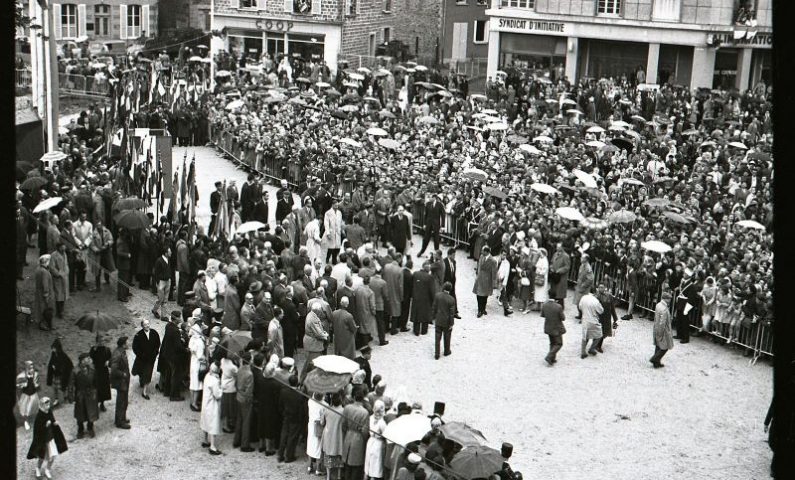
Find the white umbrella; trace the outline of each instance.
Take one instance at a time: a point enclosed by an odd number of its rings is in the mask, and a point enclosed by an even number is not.
[[[250,221],[242,224],[236,229],[236,233],[242,234],[250,232],[256,231],[267,226],[263,223],[258,221]]]
[[[199,56],[191,56],[188,61],[191,62],[202,62],[203,60],[203,58]]]
[[[220,70],[215,73],[216,78],[217,77],[226,77],[231,76],[231,72],[224,70]]]
[[[47,210],[56,206],[63,200],[62,197],[53,197],[42,201],[34,208],[33,213],[38,213]]]
[[[347,373],[352,374],[360,369],[360,365],[357,363],[345,357],[336,355],[325,355],[317,357],[313,360],[314,366],[327,372],[341,374]]]
[[[635,130],[625,130],[623,133],[632,137],[636,139],[640,139],[640,135],[639,133],[634,131]]]
[[[476,168],[468,168],[463,171],[462,174],[463,177],[472,179],[476,179],[480,181],[484,181],[488,178],[488,174],[484,171],[480,169]]]
[[[626,130],[626,127],[616,124],[611,124],[608,129],[612,131],[621,131]]]
[[[592,175],[578,169],[573,169],[572,173],[588,188],[596,188],[597,186],[596,180],[594,179]]]
[[[641,248],[650,251],[660,253],[665,253],[672,250],[672,247],[665,243],[660,241],[653,240],[641,243]]]
[[[240,108],[244,106],[244,102],[241,100],[234,100],[226,105],[226,110],[234,110]]]
[[[489,123],[487,126],[488,129],[494,131],[503,131],[508,129],[508,125],[504,123]]]
[[[413,413],[400,416],[389,423],[383,433],[383,436],[392,442],[405,447],[407,444],[417,440],[421,440],[426,433],[431,429],[430,420],[426,415]]]
[[[758,222],[751,220],[742,220],[735,223],[737,224],[734,224],[741,227],[762,230],[766,230],[766,227]],[[36,213],[35,209],[33,213]]]
[[[359,148],[363,145],[361,143],[347,137],[340,140],[340,143],[343,143],[349,145],[353,147]]]
[[[597,140],[593,140],[586,143],[587,146],[595,147],[597,148],[601,148],[605,146],[606,144],[603,142]]]
[[[569,109],[564,112],[568,115],[582,115],[585,113],[577,109]]]
[[[365,67],[360,67],[356,70],[359,72],[362,72],[366,74],[372,73],[371,72],[371,70]]]
[[[481,94],[472,94],[469,96],[471,100],[486,100],[487,98],[485,95]]]
[[[534,183],[529,187],[533,190],[541,193],[554,194],[560,194],[559,190],[550,185],[542,183]]]
[[[392,139],[386,138],[382,138],[378,140],[378,144],[386,148],[396,150],[401,146],[400,142],[397,141]]]
[[[560,103],[565,105],[566,104],[572,104],[577,105],[577,102],[571,99],[567,98],[564,98]]]
[[[422,65],[418,65],[414,67],[415,72],[416,71],[427,71],[428,69],[426,66]]]
[[[362,75],[358,73],[348,73],[347,76],[352,80],[360,81],[364,80],[365,77]]]
[[[489,115],[488,115],[484,117],[483,116],[483,120],[488,123],[491,123],[502,122],[502,119],[498,117]]]
[[[618,183],[621,184],[627,184],[641,186],[645,186],[644,182],[641,181],[634,178],[622,178],[624,179],[619,179]]]
[[[626,128],[631,128],[631,126],[629,123],[619,120],[617,121],[613,121],[611,124],[611,126],[620,126]]]
[[[325,82],[319,81],[320,82],[316,82],[316,86],[320,88],[327,88],[331,86],[330,84]]]
[[[473,113],[471,117],[476,119],[480,119],[489,117],[490,116],[486,114],[481,112],[477,112],[479,113]]]
[[[729,146],[746,150],[749,148],[745,145],[743,143],[734,141],[735,142],[732,142],[728,143]]]
[[[487,115],[497,115],[499,114],[496,110],[492,109],[485,109],[481,112]]]
[[[543,153],[534,146],[529,144],[523,144],[518,147],[519,149],[528,153],[538,155]]]
[[[380,128],[376,127],[371,127],[365,132],[369,135],[380,136],[387,136],[388,132]]]
[[[581,221],[585,218],[580,211],[574,208],[570,207],[560,207],[555,210],[555,213],[562,218],[574,221]]]
[[[60,151],[52,151],[43,155],[40,159],[41,162],[47,164],[54,162],[59,162],[68,157],[64,152]]]
[[[439,123],[439,122],[436,118],[429,115],[426,115],[421,117],[417,120],[421,123],[434,125]]]
[[[539,142],[550,143],[554,142],[554,140],[548,136],[540,135],[534,138],[533,137],[533,142]]]
[[[354,83],[356,82],[347,81],[345,82],[343,82],[343,86],[350,88],[358,88],[358,84]]]
[[[344,105],[339,109],[345,112],[355,112],[359,110],[359,108],[358,106],[349,104],[350,105]]]
[[[598,126],[593,126],[589,128],[588,127],[587,132],[592,133],[601,133],[605,131],[602,127]]]

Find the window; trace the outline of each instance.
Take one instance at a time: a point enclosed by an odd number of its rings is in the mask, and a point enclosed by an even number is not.
[[[95,35],[100,36],[108,36],[110,33],[110,5],[95,5],[94,18],[94,25]]]
[[[519,8],[530,9],[534,8],[534,0],[501,0],[500,5],[502,7]]]
[[[481,6],[487,6],[489,2],[489,0],[477,0],[477,4]]]
[[[620,15],[621,0],[598,0],[597,7],[597,14]]]
[[[753,0],[737,0],[735,3],[735,10],[734,21],[735,25],[756,26],[756,9]]]
[[[62,38],[78,38],[78,30],[77,5],[73,4],[63,4],[61,7],[61,18]]]
[[[383,30],[383,43],[389,43],[391,40],[391,27],[385,27]]]
[[[384,4],[383,11],[386,12],[391,12],[392,1],[390,0],[384,0]]]
[[[489,20],[476,20],[474,23],[474,37],[473,42],[476,44],[482,44],[488,42],[489,34]]]
[[[257,0],[240,0],[239,5],[240,8],[250,8],[254,9],[257,8]]]
[[[312,6],[311,0],[294,0],[293,11],[296,14],[307,15],[311,14]]]
[[[456,5],[467,5],[467,0],[456,0]]]
[[[142,10],[140,5],[129,5],[127,8],[127,22],[126,26],[127,32],[127,38],[138,38],[141,34],[141,18],[142,20],[141,10]]]
[[[357,14],[358,10],[358,0],[345,0],[345,15],[348,16],[354,16]]]

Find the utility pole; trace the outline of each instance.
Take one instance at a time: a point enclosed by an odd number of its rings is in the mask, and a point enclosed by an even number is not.
[[[46,19],[45,38],[45,61],[47,101],[46,109],[47,127],[47,151],[54,151],[58,149],[59,115],[59,86],[58,69],[57,48],[55,40],[55,23],[52,10],[48,5],[44,12]],[[46,5],[47,0],[39,0]]]
[[[45,141],[45,150],[50,152],[58,149],[59,87],[57,49],[55,38],[55,21],[52,10],[47,0],[37,0],[37,2],[30,1],[29,8],[31,18],[39,21],[39,28],[31,28],[31,60],[33,105],[37,107],[39,114],[44,119]]]
[[[216,42],[214,34],[215,23],[214,20],[214,0],[210,0],[210,60],[211,58],[210,67],[210,88],[211,92],[214,92],[215,86],[215,58],[216,52],[214,46]]]

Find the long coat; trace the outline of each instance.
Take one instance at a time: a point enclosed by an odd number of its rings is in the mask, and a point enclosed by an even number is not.
[[[552,261],[549,270],[550,274],[557,273],[559,276],[556,281],[552,281],[552,275],[550,275],[550,293],[553,298],[558,299],[565,298],[567,294],[568,284],[568,275],[571,264],[570,256],[564,251],[556,251],[552,258]]]
[[[342,356],[352,360],[355,356],[355,334],[357,329],[353,315],[344,309],[338,309],[331,314],[331,322],[334,335],[334,354]]]
[[[272,377],[268,378],[264,377],[260,372],[254,371],[254,401],[256,422],[251,422],[256,425],[258,436],[270,439],[278,439],[281,428],[282,419],[278,407],[281,386],[276,379]]]
[[[240,317],[241,304],[237,289],[233,284],[227,285],[224,300],[224,311],[222,319],[223,325],[232,330],[236,330],[240,329],[241,322]]]
[[[221,399],[223,394],[220,383],[220,379],[217,374],[209,373],[205,376],[203,383],[203,391],[200,421],[201,430],[212,435],[220,435],[222,432],[221,417]]]
[[[355,402],[344,407],[342,418],[342,430],[344,435],[342,457],[343,462],[347,465],[354,466],[359,466],[364,465],[366,444],[369,434],[369,412],[359,403]]]
[[[90,246],[89,247],[91,253],[90,258],[91,259],[89,267],[91,274],[95,276],[100,274],[103,270],[100,267],[112,272],[116,270],[112,252],[113,238],[109,230],[104,226],[100,229],[94,229]]]
[[[338,456],[342,455],[344,442],[344,437],[342,429],[343,415],[342,417],[343,408],[340,406],[330,406],[321,410],[321,421],[325,424],[321,441],[322,445],[322,451],[328,456]]]
[[[383,268],[383,278],[387,283],[388,310],[391,316],[396,317],[401,316],[401,305],[403,297],[403,275],[402,268],[395,262],[390,262]]]
[[[109,362],[111,358],[111,351],[107,346],[92,346],[89,353],[94,366],[94,375],[97,394],[97,402],[102,402],[111,399],[110,383]]]
[[[407,243],[411,238],[411,226],[408,217],[404,215],[401,217],[397,215],[391,217],[391,227],[390,231],[391,235],[391,241],[396,250],[401,253],[405,251]]]
[[[668,350],[672,349],[674,345],[671,321],[671,315],[668,304],[663,301],[657,303],[655,310],[653,331],[653,344],[663,350]]]
[[[374,335],[377,333],[376,320],[376,306],[375,295],[368,285],[360,285],[354,291],[356,311],[355,318],[360,327],[360,333]]]
[[[62,302],[69,299],[69,270],[68,261],[65,253],[63,254],[57,251],[52,253],[49,268],[53,280],[54,300]]]
[[[98,400],[95,378],[95,370],[90,366],[85,369],[81,367],[76,370],[73,376],[74,388],[74,398],[75,402],[74,409],[74,415],[75,419],[78,423],[87,422],[93,422],[97,421],[99,417]]]
[[[325,232],[323,238],[324,243],[328,249],[337,249],[341,248],[342,237],[341,239],[343,225],[342,214],[339,210],[329,209],[324,216],[324,226]]]
[[[413,323],[431,323],[432,319],[432,308],[434,296],[437,290],[436,281],[432,275],[424,270],[419,270],[413,274],[411,318]]]
[[[494,256],[489,255],[488,257],[481,256],[478,262],[476,278],[473,290],[473,293],[478,296],[490,296],[494,290],[498,285],[498,262]]]
[[[149,330],[149,339],[142,329],[137,332],[133,338],[132,347],[135,357],[132,369],[132,375],[138,375],[140,383],[148,383],[151,379],[153,368],[158,355],[161,344],[159,334],[153,329]]]
[[[578,273],[577,283],[575,287],[574,299],[574,303],[578,304],[583,295],[589,293],[594,283],[594,274],[591,265],[587,262],[583,262],[580,266]]]
[[[35,290],[32,313],[32,322],[39,323],[44,320],[44,311],[47,309],[54,309],[55,303],[55,295],[52,276],[48,269],[39,266],[34,275],[34,280]]]

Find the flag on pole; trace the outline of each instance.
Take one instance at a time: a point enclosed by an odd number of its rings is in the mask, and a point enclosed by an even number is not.
[[[221,197],[215,227],[215,231],[211,233],[214,237],[219,239],[223,237],[228,237],[229,225],[230,225],[228,208],[228,204],[226,196],[226,189],[227,191],[226,181],[224,181],[222,189],[220,193]]]
[[[198,201],[198,196],[196,192],[195,177],[195,153],[190,165],[186,181],[188,192],[186,217],[188,218],[189,226],[189,238],[193,238],[195,222],[195,206]]]
[[[187,154],[187,150],[185,150],[183,157],[180,188],[179,190],[180,194],[179,197],[181,209],[183,209],[186,207],[187,197],[187,169],[186,164]],[[175,198],[176,196],[176,190],[175,192]]]

